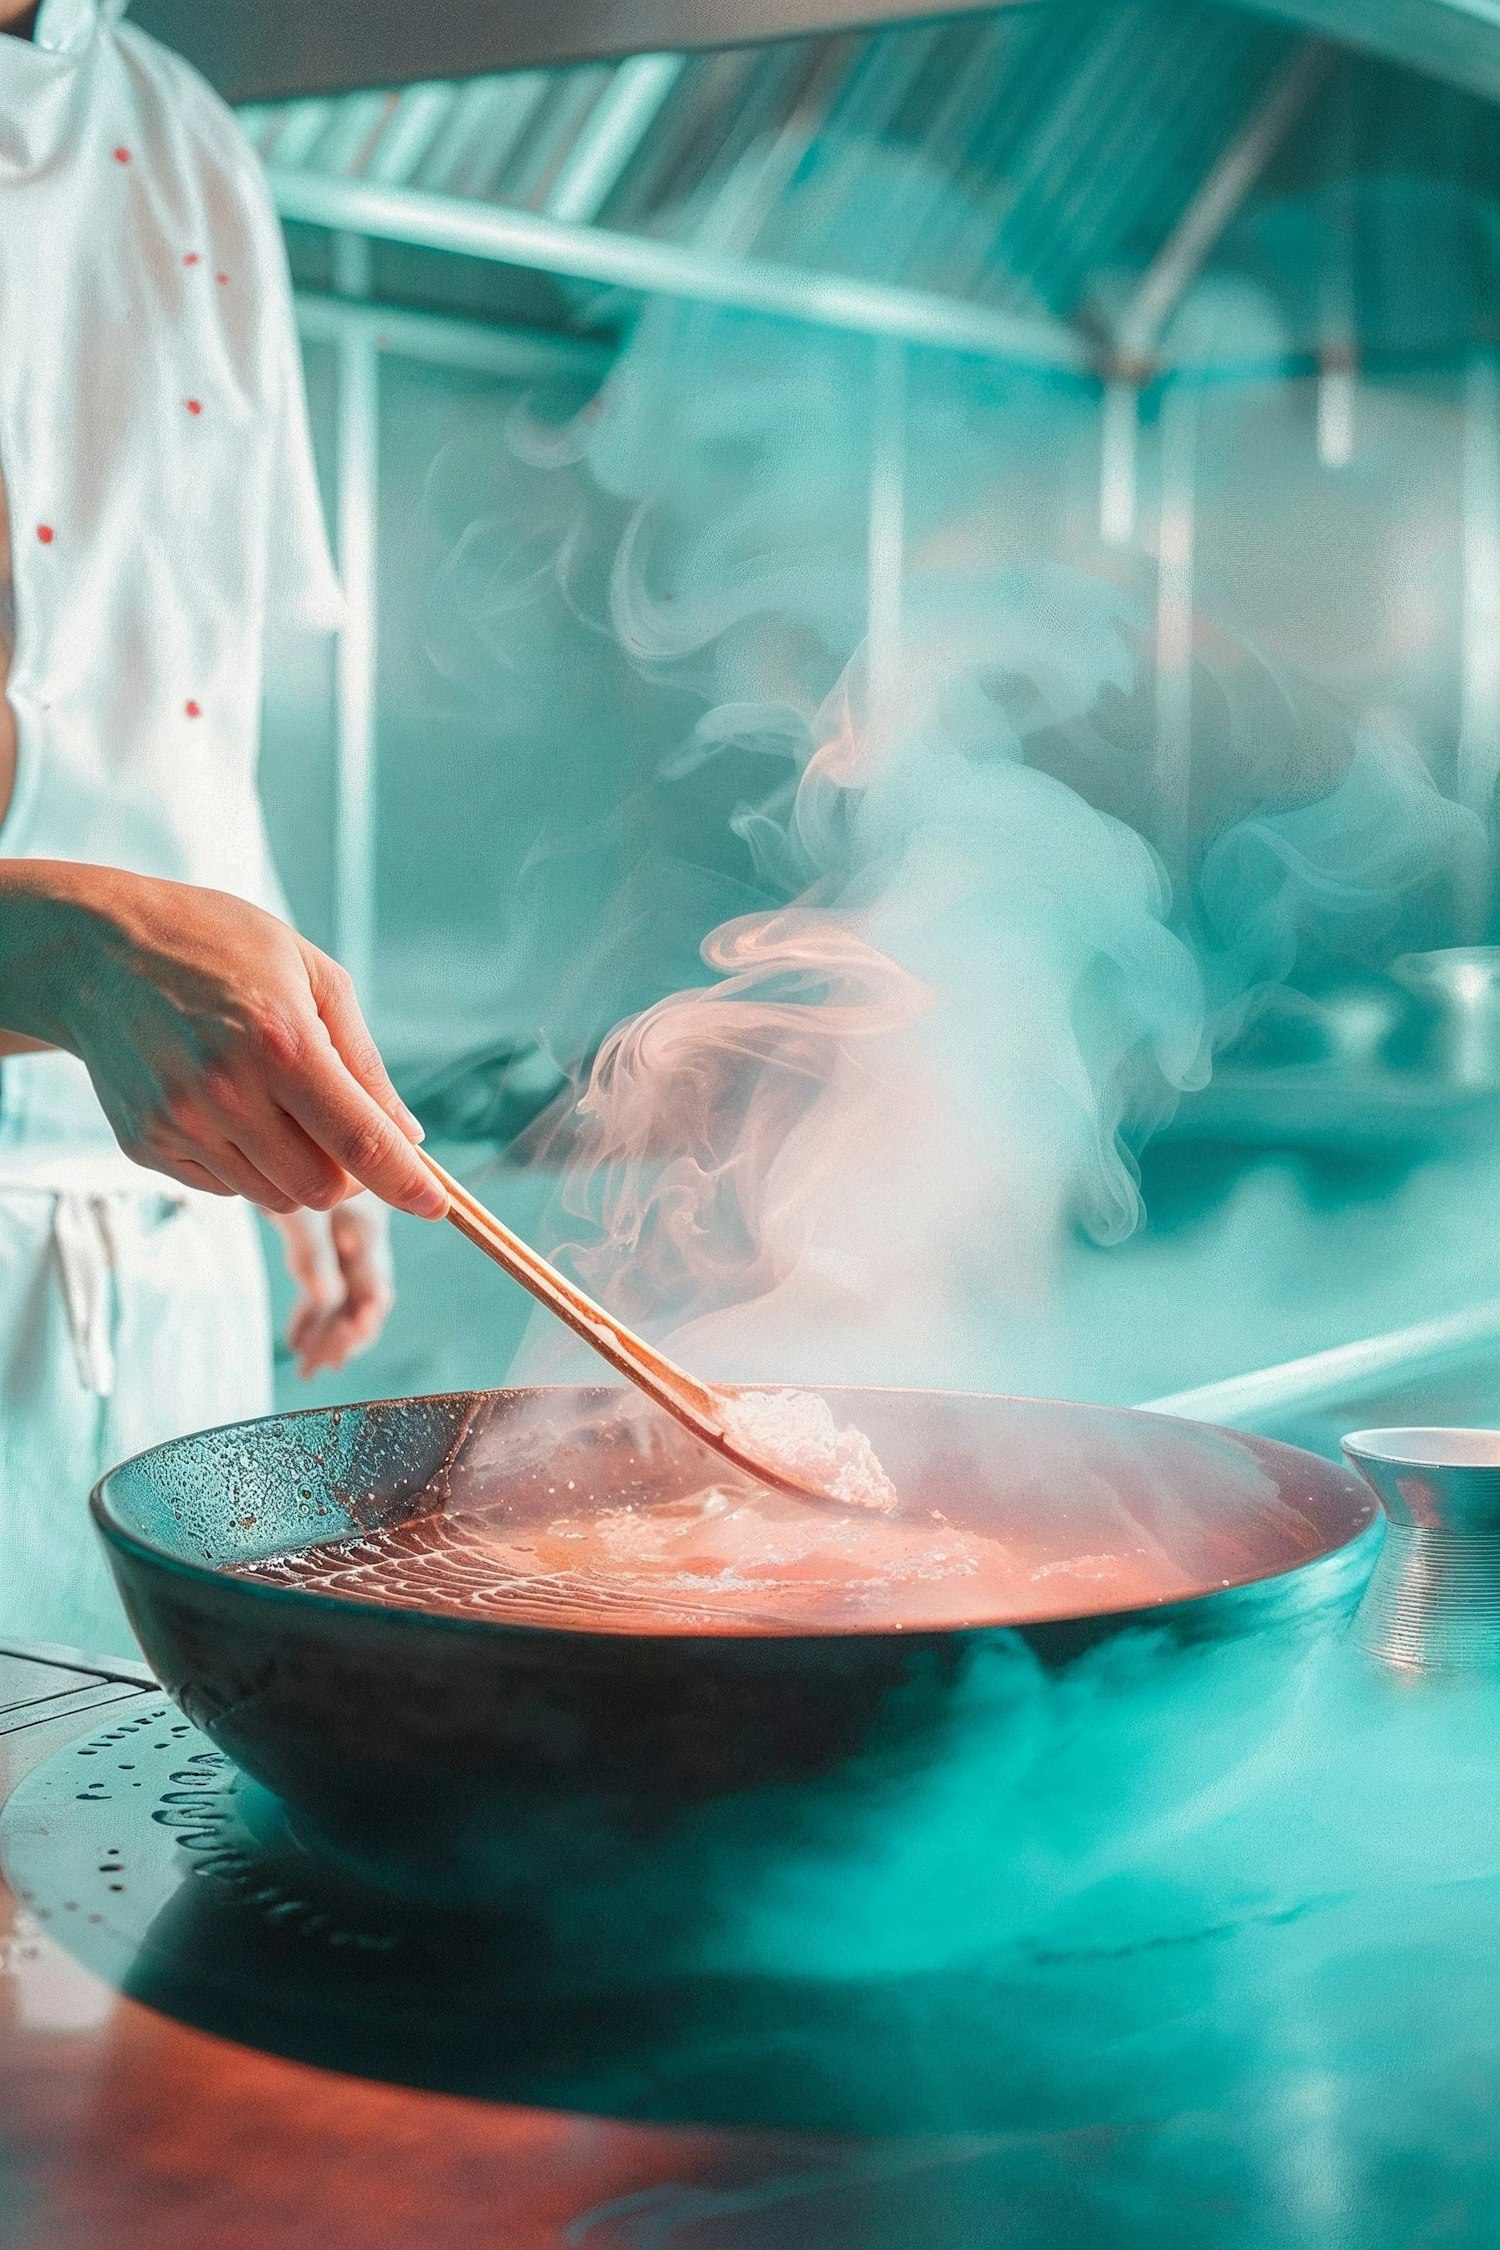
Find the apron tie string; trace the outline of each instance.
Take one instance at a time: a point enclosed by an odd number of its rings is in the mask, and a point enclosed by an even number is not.
[[[113,1278],[118,1266],[118,1249],[109,1197],[64,1191],[55,1198],[53,1228],[65,1305],[81,1385],[100,1399],[113,1394],[116,1370],[112,1334],[114,1302]]]

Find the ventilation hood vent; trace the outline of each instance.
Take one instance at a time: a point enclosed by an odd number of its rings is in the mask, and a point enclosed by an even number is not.
[[[563,63],[685,51],[994,12],[994,0],[968,6],[956,0],[940,10],[908,0],[548,0],[545,6],[517,6],[490,0],[333,0],[244,0],[207,7],[202,0],[134,0],[132,19],[189,57],[231,101],[263,100],[472,76]],[[1500,100],[1500,0],[1262,0],[1263,12]],[[1034,0],[1054,10],[1069,6],[1069,0]]]

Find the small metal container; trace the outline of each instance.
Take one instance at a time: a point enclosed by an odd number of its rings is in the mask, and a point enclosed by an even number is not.
[[[1500,1668],[1500,1431],[1457,1428],[1390,1428],[1358,1431],[1343,1439],[1343,1452],[1378,1494],[1388,1520],[1385,1542],[1352,1626],[1353,1641],[1382,1663],[1415,1671],[1474,1671]]]
[[[1420,1030],[1423,1059],[1429,1072],[1456,1091],[1490,1092],[1500,1086],[1500,947],[1472,946],[1403,955],[1392,965],[1392,976],[1422,1003],[1427,1017]]]

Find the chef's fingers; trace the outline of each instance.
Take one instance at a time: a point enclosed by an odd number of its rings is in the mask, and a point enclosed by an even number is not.
[[[330,1364],[337,1366],[367,1350],[379,1337],[395,1300],[387,1233],[380,1219],[356,1206],[345,1206],[331,1214],[330,1230],[343,1284],[343,1300],[326,1325],[323,1347]]]
[[[321,1213],[301,1209],[277,1221],[287,1272],[298,1294],[288,1325],[287,1344],[300,1357],[316,1330],[343,1302],[344,1286],[328,1220]]]
[[[268,1179],[233,1145],[207,1127],[185,1131],[179,1126],[168,1132],[154,1133],[131,1152],[136,1161],[183,1184],[222,1196],[240,1196],[275,1213],[286,1213],[295,1207],[276,1185]]]
[[[284,1338],[304,1380],[327,1362],[322,1341],[329,1322],[335,1318],[344,1298],[344,1284],[326,1215],[304,1208],[276,1217],[274,1223],[282,1244],[285,1267],[297,1293]]]
[[[346,1303],[329,1312],[310,1316],[289,1341],[299,1357],[301,1374],[308,1376],[322,1368],[337,1369],[370,1348],[377,1340],[384,1325],[387,1307],[379,1298],[370,1298],[357,1305]]]
[[[278,1184],[265,1175],[245,1152],[227,1140],[197,1148],[193,1159],[223,1183],[224,1189],[274,1214],[288,1214],[297,1207],[295,1201],[284,1192]]]
[[[229,1198],[236,1192],[201,1165],[185,1157],[168,1160],[156,1159],[149,1168],[160,1172],[182,1185],[223,1198]]]
[[[327,1029],[319,1022],[296,1053],[273,1065],[272,1091],[280,1105],[333,1161],[385,1201],[422,1218],[440,1219],[447,1210],[447,1197],[422,1164],[406,1135],[353,1077],[334,1048]]]
[[[381,1203],[367,1194],[345,1200],[329,1214],[328,1232],[341,1275],[351,1297],[382,1297],[388,1306],[394,1299],[392,1257],[387,1213]]]
[[[396,1092],[375,1042],[363,1018],[352,980],[338,963],[302,939],[301,946],[315,1003],[336,1049],[351,1074],[414,1143],[424,1138],[424,1128]]]
[[[307,1332],[300,1346],[300,1372],[306,1377],[324,1368],[336,1370],[371,1347],[377,1339],[383,1326],[384,1312],[372,1302],[359,1312],[341,1310],[326,1317]]]
[[[329,1296],[337,1272],[325,1223],[314,1214],[299,1212],[276,1220],[276,1231],[281,1240],[286,1271],[303,1298],[315,1297],[324,1302]]]
[[[172,1112],[176,1136],[211,1149],[223,1143],[272,1187],[273,1198],[267,1207],[281,1214],[294,1207],[325,1211],[355,1192],[357,1185],[270,1096],[263,1082],[226,1069],[210,1075],[194,1093],[177,1101]]]
[[[318,1316],[307,1321],[298,1339],[304,1377],[323,1367],[337,1369],[369,1348],[379,1337],[394,1301],[389,1245],[383,1210],[367,1197],[348,1202],[332,1212],[327,1223],[327,1240],[337,1268],[336,1302]]]
[[[245,1159],[250,1162],[296,1207],[325,1212],[355,1191],[356,1184],[339,1164],[332,1161],[293,1118],[274,1104],[266,1103],[248,1116],[236,1120],[230,1138]]]
[[[346,1205],[331,1213],[330,1232],[344,1290],[343,1313],[361,1336],[377,1333],[395,1301],[389,1241],[383,1222],[368,1212]]]

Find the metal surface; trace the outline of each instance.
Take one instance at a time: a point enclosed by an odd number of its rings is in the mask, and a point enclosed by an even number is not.
[[[893,285],[832,274],[813,274],[762,260],[741,261],[693,248],[410,189],[292,174],[273,166],[270,180],[282,218],[463,254],[644,293],[672,296],[857,333],[888,336],[955,352],[1075,372],[1087,371],[1091,356],[1083,344],[1052,323]]]
[[[1170,1136],[1258,1146],[1366,1148],[1447,1147],[1493,1133],[1500,1096],[1500,947],[1458,946],[1398,957],[1386,975],[1347,976],[1312,992],[1285,987],[1268,995],[1244,1035],[1218,1057],[1208,1086],[1186,1097],[1165,1130]],[[1477,869],[1460,867],[1458,889],[1469,895]]]
[[[530,267],[567,280],[680,296],[1058,369],[1090,366],[1100,353],[1100,279],[1143,267],[1148,279],[1130,322],[1138,356],[1313,91],[1323,60],[1294,36],[1223,7],[1184,11],[1149,0],[1116,7],[1023,9],[854,38],[812,40],[709,56],[640,56],[619,67],[524,73],[323,101],[252,105],[242,112],[288,218]],[[873,194],[889,220],[855,227],[850,214]]]
[[[1145,1411],[1252,1429],[1270,1425],[1294,1411],[1361,1398],[1392,1382],[1446,1374],[1492,1356],[1500,1342],[1500,1298],[1475,1304],[1453,1313],[1142,1403]]]
[[[505,2250],[554,2250],[566,2239],[614,2250],[613,2207],[643,2198],[649,2207],[692,2180],[695,2194],[754,2188],[771,2201],[784,2181],[795,2226],[798,2183],[839,2158],[815,2137],[666,2127],[460,2098],[375,2081],[360,2054],[345,2049],[350,2068],[314,2067],[193,2026],[206,2019],[229,2033],[233,1996],[265,1990],[269,2014],[308,1973],[305,1929],[239,1893],[240,1918],[219,1908],[210,1958],[174,1955],[171,1926],[141,1948],[157,1969],[151,2006],[125,1993],[149,1865],[200,1894],[211,1888],[176,1807],[171,1827],[153,1821],[157,1790],[130,1791],[124,1833],[96,1835],[75,1792],[47,1815],[57,1852],[46,1858],[34,1906],[20,1903],[0,1872],[0,2238],[34,2250],[286,2250],[315,2241],[320,2250],[407,2250],[417,2230],[427,2250],[474,2250],[476,2212],[501,2213]],[[117,1717],[82,1710],[100,1675],[30,1646],[0,1661],[0,1800],[72,1741],[97,1753],[75,1770],[97,1776],[100,1732],[113,1733]],[[101,1747],[142,1770],[165,1731],[157,1726]],[[13,1703],[13,1691],[40,1683],[70,1707],[47,1720]],[[871,2250],[898,2250],[900,2219],[874,2237]],[[95,1886],[87,1906],[66,1885],[63,1868]],[[128,1851],[124,1890],[100,1867]],[[161,1706],[126,1679],[124,1693],[154,1712]],[[199,1974],[166,1979],[163,1956]],[[198,2011],[166,2009],[192,1989]],[[877,2161],[865,2153],[851,2159],[855,2174]],[[84,1957],[112,1937],[109,1959]],[[99,1846],[81,1867],[83,1842]]]
[[[1387,1536],[1351,1629],[1356,1644],[1386,1664],[1413,1671],[1492,1671],[1500,1666],[1500,1431],[1408,1428],[1360,1430],[1343,1439],[1343,1450],[1379,1496],[1387,1518]]]
[[[153,1688],[158,1684],[148,1668],[136,1658],[127,1658],[86,1651],[70,1645],[28,1641],[24,1645],[0,1647],[0,1663],[40,1665],[97,1678],[107,1683],[122,1682]]]
[[[1457,754],[1457,797],[1488,826],[1500,773],[1500,368],[1492,351],[1475,354],[1465,384],[1462,504],[1463,558],[1463,600],[1461,658],[1461,712]],[[1493,901],[1493,875],[1487,863],[1459,869],[1461,936],[1482,936]]]
[[[713,0],[554,0],[547,8],[497,8],[476,0],[437,0],[417,11],[396,0],[345,0],[311,9],[297,0],[250,0],[235,8],[205,8],[199,0],[134,0],[133,19],[189,57],[232,100],[327,92],[653,51],[785,38],[929,17],[993,11],[995,0],[950,0],[941,11],[907,0]],[[1500,23],[1486,0],[1257,0],[1265,12],[1494,98],[1500,95]]]
[[[1333,61],[1332,49],[1314,40],[1297,48],[1206,175],[1112,326],[1112,343],[1120,375],[1138,381],[1153,368],[1163,330],[1232,219],[1285,138],[1329,74]]]
[[[1324,1894],[1286,1897],[1256,1858],[1296,1823],[1266,1821],[1236,1866],[1233,1910],[1205,1928],[1190,1872],[1197,1819],[1165,1823],[1146,1862],[1152,1912],[1145,1926],[1091,1892],[1083,1914],[954,1974],[652,1978],[617,1936],[625,1989],[591,1993],[528,1924],[467,1943],[312,1862],[196,1736],[154,1722],[113,1743],[102,1717],[0,1736],[0,1796],[30,1770],[0,1814],[0,1858],[32,1894],[24,1904],[0,1874],[0,2234],[35,2250],[404,2250],[418,2236],[427,2250],[691,2250],[968,2250],[1000,2239],[1020,2250],[1155,2250],[1209,2240],[1411,2250],[1439,2205],[1454,2214],[1453,2242],[1482,2250],[1500,2172],[1490,2119],[1500,2071],[1500,1892],[1493,1853],[1459,1841],[1448,1881],[1430,1882],[1399,1854],[1414,1826],[1451,1844],[1474,1803],[1433,1824],[1411,1820],[1410,1781],[1431,1762],[1452,1775],[1452,1698],[1385,1695],[1411,1725],[1406,1746],[1373,1780],[1370,1835],[1392,1839],[1405,1876],[1358,1896],[1352,1860]],[[665,1906],[685,1932],[701,1887]],[[1482,1800],[1483,1749],[1457,1779]],[[1049,2072],[1059,2036],[1079,2067]],[[477,2097],[442,2092],[467,2069]],[[601,1895],[593,1925],[625,1920]],[[1228,1809],[1215,1785],[1210,1831]]]
[[[572,381],[591,386],[601,382],[615,356],[609,346],[582,338],[510,328],[385,304],[364,304],[304,290],[296,298],[297,327],[304,343],[341,348],[351,337],[369,342],[379,354],[488,377],[494,381],[519,384]]]
[[[1471,90],[1492,101],[1500,98],[1500,16],[1490,0],[1255,0],[1266,12],[1423,73]]]
[[[1392,975],[1427,1004],[1428,1018],[1421,1027],[1423,1060],[1429,1071],[1454,1090],[1469,1093],[1500,1092],[1500,947],[1472,946],[1403,955],[1392,966]]]
[[[123,1721],[58,1751],[19,1786],[0,1816],[0,1864],[24,1911],[55,1934],[90,1973],[166,2018],[263,2051],[370,2079],[536,2108],[811,2132],[919,2135],[1005,2130],[1021,2109],[1056,2130],[1089,2113],[1089,2091],[1028,2083],[1028,2046],[1011,2015],[1021,1992],[1056,2006],[1086,2000],[1102,2043],[1172,2012],[1158,1976],[1131,1980],[1132,1945],[1079,1937],[1039,1958],[1015,1943],[974,1970],[857,1979],[714,1972],[708,1936],[736,1881],[754,1879],[767,1838],[742,1832],[728,1852],[676,1862],[669,1843],[654,1848],[650,1866],[673,1905],[652,1931],[590,1890],[577,1865],[551,1867],[547,1899],[485,1915],[403,1900],[307,1849],[283,1812],[167,1704],[145,1701]],[[1185,1973],[1226,1935],[1195,1923],[1192,1899],[1166,1899],[1150,1949]],[[944,2067],[915,2073],[906,2065],[916,2020]],[[1302,1916],[1338,1911],[1336,1899],[1303,1902]],[[1129,2102],[1127,2071],[1108,2097]]]
[[[1010,1977],[1027,1973],[1025,1957],[975,1976],[939,1975],[899,1982],[737,1977],[688,1967],[731,1869],[675,1868],[669,1844],[655,1853],[657,1878],[674,1889],[696,1877],[695,1910],[647,1942],[639,1920],[599,1912],[574,1866],[547,1869],[554,1927],[510,1910],[483,1915],[404,1900],[306,1847],[281,1810],[167,1704],[154,1702],[57,1753],[18,1787],[0,1819],[0,1863],[24,1910],[55,1931],[91,1973],[171,2020],[323,2068],[492,2102],[797,2130],[913,2134],[1003,2126],[1018,2089],[990,2033]],[[914,2003],[953,2036],[947,2069],[922,2084],[876,2065]],[[762,1859],[754,1838],[739,1838],[733,1869],[749,1879]],[[580,1918],[559,1944],[560,1903],[574,1881]],[[784,2057],[798,2049],[818,2055],[816,2071],[786,2071]],[[1192,1944],[1191,1912],[1181,1915],[1169,1942]],[[1053,1965],[1060,1986],[1074,1963]]]
[[[39,1729],[52,1729],[60,1720],[77,1718],[129,1698],[154,1682],[144,1668],[125,1661],[85,1658],[68,1651],[37,1646],[21,1650],[0,1650],[0,1735],[10,1738]]]
[[[252,0],[233,8],[204,9],[200,0],[134,0],[132,19],[183,53],[231,100],[342,90],[650,52],[784,39],[889,23],[994,12],[997,6],[1024,4],[1024,0],[948,0],[940,7],[911,0],[674,0],[551,0],[547,8],[496,7],[491,0],[431,0],[418,10],[394,0],[343,0],[309,9],[301,0]]]
[[[1107,546],[1124,547],[1135,537],[1143,388],[1157,375],[1166,327],[1261,174],[1329,74],[1333,51],[1320,42],[1306,42],[1291,53],[1257,105],[1233,133],[1118,312],[1108,319],[1100,435],[1100,537]],[[1158,598],[1159,737],[1167,767],[1182,765],[1185,749],[1178,741],[1190,719],[1188,668],[1181,641],[1191,624],[1192,502],[1192,444],[1183,459],[1183,436],[1191,440],[1195,408],[1167,399],[1161,417],[1158,528],[1160,582]],[[1170,844],[1174,809],[1168,804],[1166,833]]]
[[[885,337],[874,345],[866,573],[866,617],[867,717],[877,739],[897,718],[904,673],[902,646],[906,536],[905,505],[907,382],[906,352],[900,341]]]

